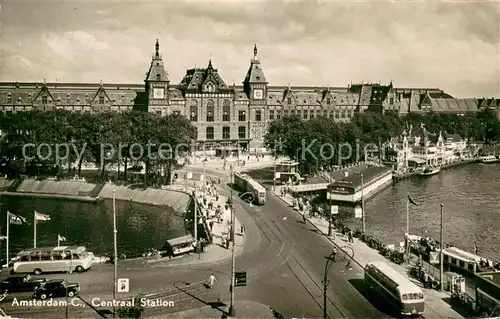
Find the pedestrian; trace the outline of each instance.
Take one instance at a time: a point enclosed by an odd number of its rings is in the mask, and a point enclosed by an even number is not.
[[[214,196],[216,197],[216,201],[219,201],[219,195],[217,194]]]
[[[213,221],[210,221],[209,224],[210,231],[212,232],[213,226]]]
[[[306,222],[306,218],[305,211],[302,215],[303,219],[303,223],[305,224]]]
[[[242,236],[244,234],[245,228],[243,224],[241,224],[240,228]]]
[[[213,289],[213,286],[217,280],[214,274],[212,273],[209,278],[209,289]]]
[[[218,184],[221,184],[221,180],[219,176],[218,180]]]

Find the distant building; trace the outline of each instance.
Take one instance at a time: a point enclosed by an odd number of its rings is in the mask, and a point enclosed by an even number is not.
[[[420,167],[428,165],[432,166],[444,164],[463,158],[467,157],[467,140],[457,134],[448,134],[443,132],[435,133],[430,133],[423,124],[415,130],[410,126],[408,132],[405,130],[401,135],[390,140],[387,146],[389,150],[393,151],[394,157],[396,164],[396,169],[403,170],[412,167]]]
[[[65,110],[75,112],[94,112],[136,110],[146,111],[163,116],[167,114],[177,113],[189,118],[198,131],[197,140],[206,149],[222,146],[239,146],[243,148],[261,148],[268,123],[273,120],[289,115],[296,115],[303,119],[310,119],[323,116],[339,122],[349,122],[357,112],[395,112],[402,115],[411,112],[437,112],[460,113],[478,110],[474,99],[455,99],[439,89],[427,88],[394,88],[392,82],[388,85],[370,83],[352,84],[346,87],[274,86],[268,84],[255,46],[250,65],[242,85],[228,85],[210,60],[206,68],[195,68],[187,70],[179,85],[171,84],[165,64],[157,40],[149,69],[142,84],[48,83],[0,83],[0,111],[7,113],[34,110]]]

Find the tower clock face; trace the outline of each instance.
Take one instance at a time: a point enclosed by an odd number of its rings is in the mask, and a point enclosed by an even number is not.
[[[254,92],[254,99],[259,99],[259,100],[263,98],[263,90],[261,89],[255,89]]]
[[[153,91],[153,98],[156,99],[163,99],[164,97],[164,89],[162,88],[154,88]]]

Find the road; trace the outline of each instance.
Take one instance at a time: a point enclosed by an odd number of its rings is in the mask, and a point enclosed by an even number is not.
[[[247,239],[243,252],[236,260],[236,270],[247,270],[248,286],[236,288],[236,299],[257,301],[269,305],[286,317],[323,317],[322,275],[325,263],[325,257],[331,253],[332,245],[324,236],[317,233],[308,225],[303,224],[298,214],[268,191],[268,200],[264,206],[250,208],[246,203],[236,201],[235,206],[236,217],[245,225]],[[161,313],[171,313],[186,309],[229,299],[230,266],[229,261],[223,261],[217,264],[202,264],[174,267],[165,264],[154,267],[146,267],[141,260],[122,262],[119,266],[119,278],[130,278],[131,292],[126,294],[119,294],[120,299],[132,298],[139,293],[146,294],[162,291],[161,295],[149,296],[153,301],[157,298],[175,303],[173,307],[148,307],[145,311],[145,315],[157,315]],[[386,318],[392,315],[380,309],[388,309],[386,304],[367,299],[368,294],[362,287],[362,269],[356,268],[347,270],[343,261],[334,262],[329,273],[328,312],[330,318]],[[80,282],[81,288],[81,297],[88,301],[97,298],[111,301],[113,288],[113,265],[95,265],[90,271],[82,274],[68,274],[68,280]],[[30,299],[30,294],[21,294],[17,296],[10,296],[0,304],[8,315],[24,317],[65,317],[65,307],[27,307],[13,305],[13,298]],[[68,317],[87,317],[96,315],[90,307],[68,306]],[[208,289],[202,285],[213,271],[218,280],[215,290]],[[65,274],[44,276],[48,278],[65,278]],[[230,194],[226,189],[224,196]],[[225,177],[222,171],[220,176]]]

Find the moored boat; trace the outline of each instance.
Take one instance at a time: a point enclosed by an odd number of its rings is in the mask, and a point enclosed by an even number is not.
[[[434,175],[440,172],[441,168],[439,167],[432,167],[428,166],[424,168],[424,169],[417,173],[418,175],[423,176],[429,176]]]
[[[487,155],[479,158],[479,161],[482,163],[487,164],[494,163],[498,163],[500,161],[498,157],[494,155]]]

